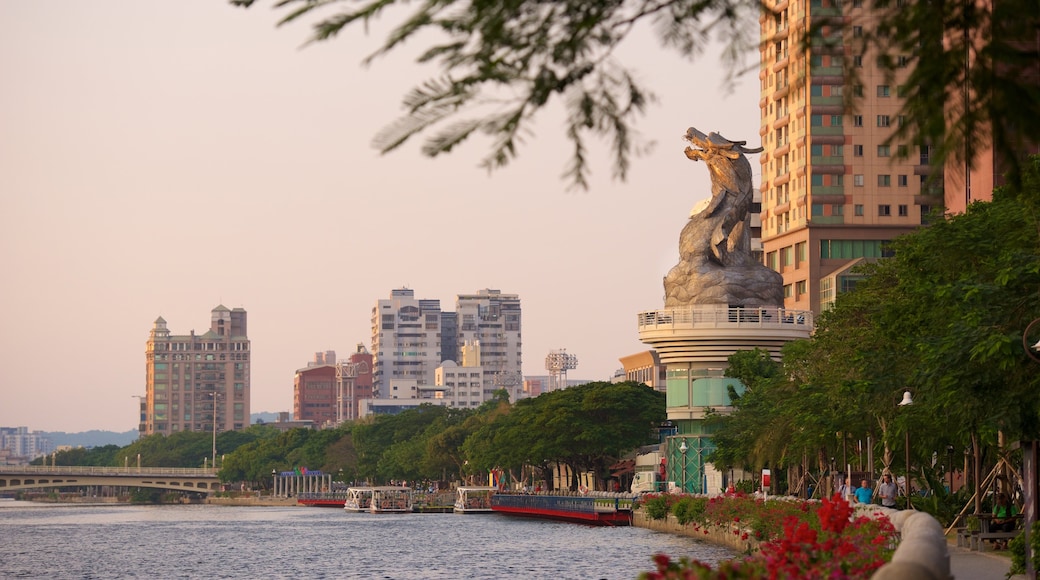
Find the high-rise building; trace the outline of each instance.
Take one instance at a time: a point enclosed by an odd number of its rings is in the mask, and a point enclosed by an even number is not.
[[[248,429],[250,417],[250,344],[247,333],[247,312],[241,308],[229,309],[221,304],[211,311],[211,327],[203,334],[172,335],[162,317],[155,320],[146,345],[146,378],[145,395],[140,397],[140,415],[139,431],[142,436],[158,433],[169,434],[181,431],[215,432]]]
[[[893,76],[879,64],[879,54],[861,51],[859,37],[876,25],[870,2],[829,0],[791,2],[770,0],[771,9],[761,17],[761,128],[762,238],[766,264],[783,275],[785,307],[819,312],[832,303],[837,294],[854,286],[858,277],[850,271],[859,262],[884,257],[887,242],[924,224],[932,208],[942,205],[941,188],[927,184],[931,169],[928,146],[909,142],[885,142],[904,120],[901,114],[903,84],[908,77],[912,54],[886,54],[897,66]],[[800,40],[811,25],[821,23],[809,52],[799,50]]]
[[[505,389],[511,401],[516,401],[523,393],[521,323],[521,309],[519,296],[515,294],[503,294],[499,290],[483,289],[474,294],[458,294],[456,302],[457,329],[456,344],[460,346],[466,344],[479,345],[479,365],[483,368],[484,400],[489,399],[494,391]]]
[[[434,371],[441,363],[441,314],[439,300],[416,300],[412,289],[394,289],[389,299],[379,299],[372,312],[373,395],[377,398],[389,398],[391,380],[412,379],[420,386],[434,384]]]
[[[424,393],[433,398],[438,390],[436,371],[445,360],[461,364],[462,347],[468,343],[479,349],[479,363],[472,365],[481,367],[481,400],[487,400],[495,390],[506,389],[513,401],[522,395],[521,352],[521,314],[519,297],[514,294],[504,294],[497,290],[486,289],[473,294],[458,294],[455,312],[441,312],[440,300],[418,300],[411,289],[397,289],[392,291],[390,299],[378,300],[372,314],[373,388],[377,399],[405,398],[404,381],[415,381],[415,393]],[[392,393],[394,383],[398,388]]]

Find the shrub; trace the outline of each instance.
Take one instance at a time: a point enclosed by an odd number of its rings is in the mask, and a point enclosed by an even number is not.
[[[723,562],[714,571],[709,565],[685,558],[675,561],[663,554],[656,554],[653,559],[656,569],[639,575],[644,580],[684,579],[689,578],[720,579],[785,578],[854,579],[869,578],[873,572],[891,558],[894,540],[894,528],[886,517],[852,519],[853,509],[844,499],[837,496],[820,502],[776,501],[764,502],[747,498],[713,498],[706,503],[704,517],[717,523],[766,522],[776,522],[780,517],[781,525],[765,531],[766,540],[761,544],[759,553],[740,559]],[[739,508],[749,508],[748,513],[738,513]],[[685,511],[694,510],[692,503]]]
[[[644,498],[643,503],[648,518],[655,520],[665,519],[670,510],[670,499],[665,493],[658,495],[652,495]]]
[[[675,516],[679,524],[684,526],[696,521],[700,522],[708,502],[707,498],[699,497],[687,497],[681,498],[675,502],[672,508],[672,512]]]

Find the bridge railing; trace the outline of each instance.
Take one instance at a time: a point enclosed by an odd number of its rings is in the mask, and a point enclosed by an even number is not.
[[[103,475],[113,476],[120,475],[174,476],[203,477],[216,476],[216,470],[211,468],[171,468],[145,467],[139,468],[135,466],[125,467],[71,466],[6,466],[0,469],[0,472],[9,475],[19,474],[32,475]]]

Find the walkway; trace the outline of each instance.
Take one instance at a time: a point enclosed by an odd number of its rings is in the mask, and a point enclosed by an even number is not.
[[[958,547],[951,542],[948,546],[950,557],[950,567],[953,578],[957,580],[1002,580],[1006,578],[1011,566],[1010,557],[1007,553],[997,553],[972,551],[966,548]],[[1013,579],[1024,579],[1025,575],[1015,575]]]

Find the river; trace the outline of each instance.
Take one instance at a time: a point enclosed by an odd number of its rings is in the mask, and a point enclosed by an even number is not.
[[[495,578],[553,579],[631,579],[652,568],[651,555],[662,552],[674,557],[686,556],[714,564],[735,555],[730,550],[692,539],[633,527],[597,527],[509,517],[498,514],[470,515],[442,514],[381,514],[347,513],[340,509],[293,507],[227,507],[206,505],[160,506],[38,504],[0,499],[0,578],[108,579],[113,578],[291,578],[472,579]]]

